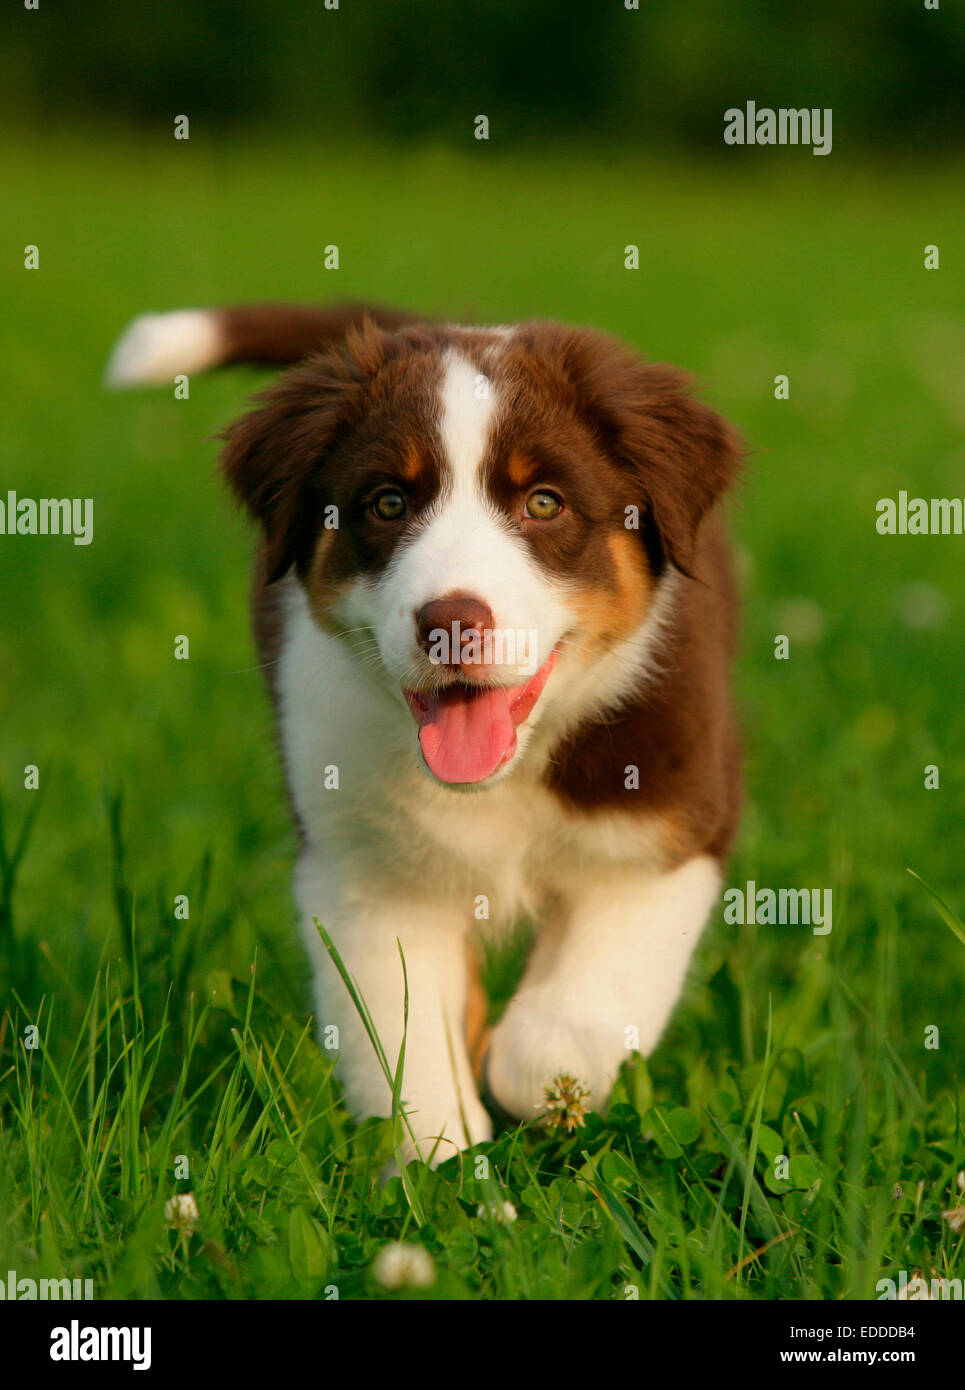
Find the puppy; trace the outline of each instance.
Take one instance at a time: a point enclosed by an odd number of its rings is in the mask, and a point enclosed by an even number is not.
[[[324,310],[271,307],[183,311],[135,320],[117,346],[107,374],[116,385],[158,381],[236,361],[294,364],[225,435],[223,475],[261,529],[253,605],[256,640],[277,710],[287,780],[300,838],[294,891],[314,972],[318,1027],[337,1025],[345,1099],[357,1116],[389,1113],[390,1091],[349,995],[321,944],[314,919],[324,924],[363,995],[392,1065],[403,1041],[403,950],[410,997],[402,1096],[418,1151],[436,1162],[491,1135],[491,1120],[477,1093],[471,1055],[485,1041],[484,1081],[509,1115],[535,1119],[553,1078],[568,1073],[588,1088],[587,1104],[602,1108],[623,1059],[656,1046],[680,992],[691,955],[718,894],[740,804],[739,748],[729,690],[737,605],[718,502],[739,471],[741,447],[736,431],[689,393],[687,377],[595,332],[538,322],[494,329],[440,325],[351,304]],[[470,947],[478,932],[503,929],[526,914],[536,923],[535,943],[521,985],[488,1039]]]

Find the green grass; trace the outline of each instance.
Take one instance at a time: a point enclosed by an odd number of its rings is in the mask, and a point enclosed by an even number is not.
[[[212,148],[195,128],[189,145],[107,131],[10,142],[4,175],[1,365],[7,390],[0,495],[95,497],[95,543],[0,537],[0,1271],[93,1277],[99,1297],[399,1297],[375,1283],[371,1262],[387,1240],[416,1241],[435,1259],[435,1284],[407,1296],[467,1298],[672,1298],[865,1298],[901,1268],[963,1277],[962,1240],[943,1219],[965,1159],[957,1075],[965,1047],[962,979],[960,830],[965,814],[965,708],[961,702],[962,538],[878,537],[874,502],[905,487],[924,496],[962,496],[962,275],[952,253],[965,210],[965,182],[950,171],[861,169],[788,150],[702,167],[563,151],[501,158],[496,150],[392,152],[276,142]],[[390,1120],[353,1125],[310,1025],[306,966],[295,936],[289,886],[294,843],[245,610],[250,539],[213,474],[215,433],[265,378],[246,371],[193,380],[187,403],[164,391],[105,397],[98,380],[110,343],[130,315],[146,309],[264,297],[318,299],[351,294],[496,322],[538,314],[605,327],[699,374],[709,399],[742,427],[754,452],[732,519],[744,589],[744,636],[737,677],[747,753],[748,802],[729,882],[833,889],[834,931],[710,924],[685,999],[657,1053],[627,1068],[608,1111],[568,1137],[509,1127],[478,1154],[378,1184],[394,1143]],[[200,1228],[185,1237],[165,1227],[164,1202],[179,1190],[196,1194]],[[504,1000],[520,960],[518,944],[487,962],[493,995]],[[923,271],[924,244],[942,247],[942,270]],[[508,1225],[485,1213],[506,1199],[519,1213]],[[641,271],[622,269],[626,243],[640,244]],[[40,246],[40,271],[20,269],[26,244]],[[791,635],[791,660],[773,659],[775,634]],[[343,268],[326,273],[322,250],[335,241]],[[790,375],[790,400],[773,399],[776,374]],[[177,635],[190,637],[190,661],[173,660]],[[24,767],[40,767],[40,791],[24,789]],[[940,790],[925,790],[924,767],[940,766]],[[189,920],[174,918],[176,895],[190,898]],[[773,1177],[780,1153],[791,1157],[787,1180]],[[942,912],[908,868],[950,906]]]

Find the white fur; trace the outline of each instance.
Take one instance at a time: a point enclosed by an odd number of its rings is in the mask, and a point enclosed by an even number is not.
[[[567,811],[541,780],[553,742],[589,712],[615,708],[659,664],[660,634],[672,608],[674,580],[664,581],[641,629],[590,662],[566,583],[543,573],[514,527],[486,499],[478,472],[500,401],[475,398],[475,369],[455,353],[448,358],[437,419],[452,477],[431,512],[378,579],[358,581],[337,610],[340,637],[320,630],[293,575],[283,582],[286,621],[278,680],[282,742],[293,799],[305,836],[295,882],[303,933],[315,965],[317,1024],[339,1026],[340,1071],[349,1106],[358,1114],[388,1114],[390,1092],[349,998],[321,945],[313,918],[323,922],[359,985],[394,1068],[402,1038],[403,984],[396,938],[406,954],[410,1002],[403,1094],[424,1157],[442,1134],[435,1161],[490,1133],[488,1116],[476,1096],[464,1040],[467,942],[474,929],[498,930],[528,912],[543,928],[519,993],[494,1032],[488,1078],[498,1100],[512,1113],[531,1119],[552,1075],[569,1070],[591,1087],[593,1102],[602,1105],[632,1035],[643,1052],[655,1046],[679,993],[687,964],[719,887],[719,869],[706,857],[664,873],[663,825],[643,816]],[[497,625],[538,631],[541,664],[563,636],[562,654],[531,717],[520,728],[517,756],[485,784],[464,791],[440,784],[426,772],[400,683],[426,671],[415,637],[414,615],[425,602],[456,589],[468,590],[490,604]],[[325,787],[325,769],[338,768],[338,789]],[[509,686],[519,674],[509,667],[498,675]]]
[[[488,1083],[507,1110],[522,1117],[532,1116],[545,1104],[544,1085],[554,1075],[568,1072],[589,1087],[591,1105],[601,1108],[621,1065],[633,1048],[648,1054],[659,1040],[682,987],[691,954],[720,890],[721,874],[716,861],[702,855],[659,877],[644,871],[600,869],[569,896],[560,930],[539,936],[522,985],[494,1031],[487,1068]]]
[[[310,851],[301,857],[296,874],[296,895],[303,908],[306,938],[315,961],[320,1027],[339,1029],[340,1075],[348,1103],[358,1115],[390,1113],[391,1092],[351,998],[320,942],[312,917],[322,920],[370,1011],[391,1068],[395,1068],[403,1038],[405,985],[407,979],[409,1017],[402,1098],[412,1131],[403,1135],[405,1153],[440,1162],[467,1145],[491,1137],[491,1122],[476,1093],[464,1042],[467,981],[464,927],[457,904],[443,904],[385,881],[363,884],[350,872],[342,884],[323,860]],[[399,947],[405,958],[405,978]]]
[[[224,340],[217,316],[213,311],[194,309],[157,314],[144,314],[133,320],[116,343],[105,370],[105,382],[112,387],[124,387],[142,384],[166,384],[180,374],[188,375],[205,370],[220,363],[224,347]]]

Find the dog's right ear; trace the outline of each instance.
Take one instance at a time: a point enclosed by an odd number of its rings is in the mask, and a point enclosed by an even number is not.
[[[274,385],[256,396],[257,408],[228,426],[221,436],[226,440],[219,465],[230,487],[263,530],[263,571],[268,584],[280,578],[292,567],[307,564],[324,509],[326,459],[339,435],[358,414],[363,387],[381,361],[381,332],[369,322],[358,332],[350,332],[341,348],[322,353],[289,371]]]

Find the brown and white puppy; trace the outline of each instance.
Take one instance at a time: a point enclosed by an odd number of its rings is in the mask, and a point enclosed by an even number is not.
[[[438,326],[352,305],[323,311],[268,307],[181,312],[136,320],[117,346],[108,375],[117,384],[162,380],[233,361],[299,361],[226,433],[223,472],[263,531],[253,603],[258,644],[277,706],[287,778],[302,840],[294,888],[315,973],[318,1027],[337,1025],[347,1103],[358,1115],[388,1113],[389,1091],[350,999],[320,944],[314,918],[324,923],[361,990],[392,1062],[403,1038],[403,982],[396,939],[404,949],[410,996],[403,1094],[417,1139],[438,1159],[492,1132],[475,1087],[465,1019],[480,1022],[467,947],[475,931],[500,929],[529,914],[538,927],[523,983],[490,1037],[485,1079],[504,1110],[530,1120],[544,1105],[544,1085],[561,1072],[582,1080],[599,1108],[630,1048],[648,1053],[661,1037],[718,890],[740,803],[739,749],[728,689],[737,610],[718,502],[738,470],[741,448],[734,430],[689,394],[686,377],[594,332],[539,322],[493,329]]]

